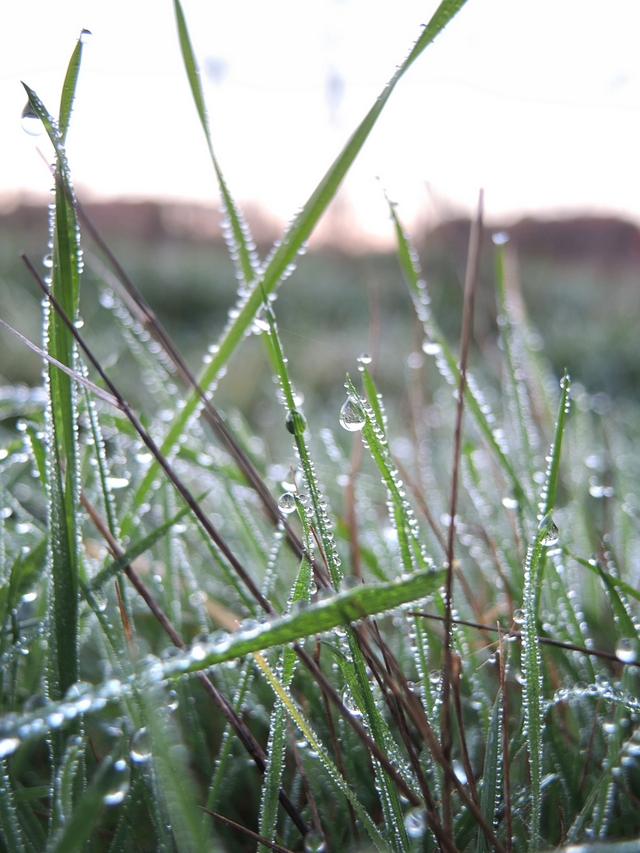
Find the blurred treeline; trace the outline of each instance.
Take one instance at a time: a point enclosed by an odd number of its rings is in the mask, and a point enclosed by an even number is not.
[[[550,361],[557,376],[567,367],[574,381],[583,384],[590,393],[603,392],[612,397],[640,398],[640,231],[632,224],[614,219],[582,218],[546,222],[525,219],[509,228],[511,253],[509,274],[520,289],[532,327],[538,334],[541,354]],[[356,373],[356,358],[364,351],[372,351],[379,388],[393,404],[407,405],[406,389],[419,379],[426,398],[436,376],[421,352],[422,338],[394,252],[353,252],[342,246],[325,245],[308,251],[279,292],[276,312],[291,371],[313,414],[342,402],[345,372]],[[87,213],[135,284],[139,287],[196,373],[208,346],[216,341],[235,299],[236,276],[214,212],[195,207],[150,203],[88,205]],[[47,206],[20,206],[0,216],[0,317],[39,344],[42,319],[39,293],[18,255],[23,251],[38,263],[47,252]],[[412,235],[429,286],[434,314],[452,342],[457,340],[469,223],[458,219]],[[112,315],[99,301],[100,282],[104,280],[104,258],[84,229],[83,242],[86,263],[81,306],[85,335],[133,402],[146,406],[144,383]],[[281,416],[267,378],[269,370],[263,344],[255,337],[239,349],[216,395],[221,407],[236,406],[259,431]],[[486,230],[476,307],[474,369],[492,375],[498,339],[493,261],[492,229]],[[41,366],[38,356],[3,331],[0,340],[0,383],[40,384]],[[278,230],[262,217],[249,217],[263,258]]]

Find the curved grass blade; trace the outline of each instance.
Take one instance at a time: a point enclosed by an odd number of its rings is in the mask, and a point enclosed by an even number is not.
[[[410,576],[378,584],[363,584],[308,606],[303,610],[274,619],[246,632],[240,631],[223,638],[216,634],[212,635],[209,643],[198,644],[197,654],[192,657],[188,651],[184,656],[177,655],[162,664],[164,677],[178,677],[186,672],[194,672],[205,669],[212,665],[243,656],[250,653],[293,642],[383,612],[430,595],[441,585],[444,574],[443,570],[426,569],[414,573]]]
[[[369,111],[287,230],[282,241],[270,257],[239,313],[226,329],[219,343],[219,348],[199,379],[200,388],[209,388],[252,323],[264,300],[263,293],[269,294],[275,290],[315,227],[364,144],[399,81],[409,68],[463,6],[467,0],[443,0],[404,61],[382,91]],[[193,392],[171,424],[162,447],[163,454],[169,453],[182,434],[198,403],[198,396]],[[157,474],[157,464],[153,463],[137,493],[136,503],[141,501]]]
[[[207,145],[219,185],[228,222],[232,253],[237,264],[239,274],[247,288],[257,278],[259,271],[255,250],[248,231],[248,227],[237,207],[230,193],[213,147],[198,65],[195,57],[180,0],[174,0],[174,8],[181,50],[188,80],[195,103],[197,112],[205,135]]]

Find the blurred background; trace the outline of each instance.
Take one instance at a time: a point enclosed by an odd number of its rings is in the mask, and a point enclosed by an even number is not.
[[[635,40],[640,27],[640,6],[633,0],[611,0],[606,9],[591,0],[471,0],[404,78],[276,304],[283,342],[310,407],[340,405],[345,371],[354,371],[358,354],[372,349],[381,391],[400,401],[406,384],[428,371],[408,294],[397,263],[384,191],[394,200],[420,254],[439,322],[454,341],[458,331],[469,219],[480,186],[485,188],[487,225],[475,328],[476,360],[490,375],[497,360],[492,231],[508,229],[514,269],[542,352],[559,376],[565,368],[592,393],[638,398],[640,363],[638,279],[640,255],[640,185],[637,163],[640,123],[640,57]],[[170,0],[100,3],[90,0],[23,0],[0,11],[0,102],[4,156],[0,161],[0,316],[37,342],[42,332],[39,299],[18,256],[24,250],[37,260],[46,255],[50,150],[44,137],[29,137],[20,127],[25,80],[55,114],[67,62],[82,27],[90,30],[67,149],[78,195],[105,239],[196,368],[222,328],[236,293],[235,273],[220,235],[216,183],[185,77]],[[184,9],[201,67],[215,148],[232,192],[243,204],[262,257],[328,168],[438,5],[411,0],[375,7],[361,0],[184,2]],[[264,385],[268,370],[261,342],[252,338],[241,348],[217,394],[223,402],[239,407],[257,426],[267,427],[276,416]],[[86,266],[82,314],[99,351],[113,363],[127,358],[98,294],[103,278],[100,252],[85,238]],[[1,380],[38,384],[41,370],[38,357],[2,333]]]

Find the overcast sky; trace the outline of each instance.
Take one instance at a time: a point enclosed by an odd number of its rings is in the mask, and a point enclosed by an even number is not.
[[[471,0],[401,81],[346,183],[345,191],[360,227],[378,235],[390,232],[381,186],[399,203],[401,216],[409,222],[417,213],[473,209],[479,187],[485,187],[487,214],[495,219],[522,211],[596,210],[640,219],[639,145],[640,141],[640,3],[636,0]],[[338,0],[185,0],[184,8],[203,73],[214,144],[232,192],[240,199],[254,199],[286,221],[306,199],[437,7],[435,2]],[[80,193],[217,200],[217,188],[185,78],[170,0],[24,0],[3,3],[0,13],[0,108],[3,156],[0,160],[0,194],[24,188],[45,193],[51,181],[35,149],[47,144],[22,132],[19,119],[25,98],[20,79],[36,90],[51,111],[56,113],[63,73],[81,28],[90,28],[68,147],[74,181]]]

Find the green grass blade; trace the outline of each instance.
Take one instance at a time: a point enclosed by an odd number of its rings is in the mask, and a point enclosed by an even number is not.
[[[429,346],[424,352],[432,352],[436,357],[439,370],[453,387],[459,388],[460,374],[457,360],[431,313],[425,280],[420,275],[418,256],[411,245],[399,219],[394,204],[388,203],[396,234],[399,262],[412,297],[418,318],[423,325]],[[521,506],[530,506],[530,501],[504,446],[498,439],[492,425],[494,418],[486,402],[482,400],[471,376],[468,376],[465,391],[465,404],[476,423],[487,444],[498,461],[512,487],[515,497]]]
[[[390,848],[373,822],[369,814],[357,798],[351,787],[343,778],[322,743],[318,738],[310,725],[281,684],[264,657],[257,653],[256,660],[266,679],[277,697],[282,703],[295,724],[308,741],[310,747],[317,755],[319,761],[328,774],[331,781],[340,793],[348,799],[376,849],[382,853],[388,853]]]
[[[74,789],[80,765],[84,758],[84,743],[81,737],[71,737],[68,742],[61,762],[56,773],[54,788],[55,807],[52,811],[52,819],[49,826],[51,839],[56,839],[63,827],[69,823],[74,809]]]
[[[197,807],[197,795],[190,779],[189,769],[186,760],[186,752],[178,738],[165,706],[164,700],[156,690],[142,692],[140,696],[144,711],[145,722],[151,747],[156,792],[165,802],[177,848],[182,853],[205,853],[211,849],[207,837],[206,824]]]
[[[62,828],[52,845],[48,847],[47,853],[73,853],[82,849],[91,835],[96,819],[105,804],[105,800],[124,784],[128,773],[128,768],[123,760],[115,761],[109,756],[104,756],[98,770],[80,799],[69,819]]]
[[[569,403],[570,383],[566,375],[561,383],[562,389],[554,439],[549,458],[547,473],[540,500],[540,519],[537,531],[528,551],[525,568],[525,580],[523,605],[524,621],[522,636],[522,664],[525,678],[523,699],[525,726],[531,778],[531,816],[529,828],[529,853],[539,850],[542,788],[543,729],[542,668],[537,628],[540,588],[548,546],[557,543],[558,535],[551,513],[554,503],[558,476],[563,435]]]
[[[74,101],[82,57],[83,46],[82,35],[78,40],[69,62],[64,81],[62,91],[59,115],[59,127],[62,145],[65,142]]]
[[[629,584],[615,577],[609,573],[604,573],[602,569],[596,563],[577,556],[568,551],[566,551],[576,562],[597,576],[602,577],[607,587],[618,589],[624,593],[624,595],[640,601],[640,592]]]
[[[320,539],[329,570],[329,574],[334,588],[338,588],[343,576],[337,551],[334,542],[330,519],[325,509],[326,504],[323,500],[304,434],[306,429],[306,420],[296,407],[294,389],[290,379],[286,360],[283,353],[273,311],[265,294],[264,310],[269,323],[269,331],[265,333],[269,346],[271,356],[283,394],[283,401],[287,412],[285,424],[289,432],[293,435],[311,505],[316,529]]]
[[[500,764],[502,752],[502,730],[501,725],[502,715],[501,696],[498,692],[493,708],[487,734],[480,800],[482,813],[488,825],[493,827],[495,823],[496,807],[499,800],[500,790]],[[479,832],[477,853],[489,853],[486,839],[483,832]]]
[[[119,575],[125,567],[151,548],[175,526],[183,517],[189,513],[190,509],[187,505],[167,521],[153,530],[141,540],[135,543],[122,555],[103,568],[88,585],[87,589],[91,592],[96,592],[109,580]]]
[[[310,605],[303,610],[274,619],[246,632],[239,631],[234,634],[223,637],[214,632],[208,644],[199,644],[196,655],[175,656],[163,664],[164,675],[169,677],[205,669],[212,665],[243,656],[250,653],[293,642],[383,612],[430,595],[441,585],[444,574],[443,570],[419,570],[409,576],[378,584],[364,584]]]
[[[77,411],[75,385],[67,374],[49,364],[48,369],[49,407],[47,477],[49,508],[51,578],[50,589],[50,655],[49,688],[52,698],[60,698],[77,679],[78,669],[77,647],[78,627],[78,540],[76,521],[79,493],[77,439],[76,433]],[[77,316],[80,270],[79,232],[69,171],[61,135],[55,123],[36,94],[25,86],[32,107],[43,123],[56,150],[55,208],[52,219],[52,240],[53,244],[51,290],[71,319]],[[73,337],[57,313],[48,311],[47,346],[48,353],[67,367],[73,368],[75,359]]]
[[[253,321],[264,300],[264,293],[269,294],[274,291],[294,262],[360,151],[399,81],[406,71],[463,6],[466,0],[443,0],[405,60],[385,87],[365,117],[287,230],[282,241],[271,256],[236,318],[227,327],[219,344],[219,348],[199,378],[200,387],[207,388],[212,384]],[[198,403],[199,397],[194,392],[186,401],[185,405],[177,414],[168,431],[162,446],[163,454],[168,454],[181,436]],[[141,501],[158,473],[155,461],[137,492],[136,503]],[[194,62],[191,72],[197,91],[199,86]]]
[[[9,775],[6,760],[0,760],[0,836],[8,853],[26,853],[26,847],[18,817],[14,793]]]
[[[232,197],[214,151],[198,66],[193,50],[186,22],[180,0],[173,0],[180,45],[187,76],[198,114],[205,136],[207,145],[219,185],[227,217],[231,240],[232,253],[237,255],[236,263],[245,286],[249,286],[258,275],[258,265],[256,261],[255,249],[250,239],[247,226]]]
[[[498,320],[501,331],[509,382],[510,396],[515,413],[520,443],[520,453],[528,475],[529,483],[533,484],[533,476],[534,470],[532,449],[535,445],[531,421],[528,411],[528,392],[524,378],[524,361],[520,356],[523,334],[516,326],[509,302],[505,269],[505,243],[500,241],[494,237],[496,261],[496,286],[499,316]]]

